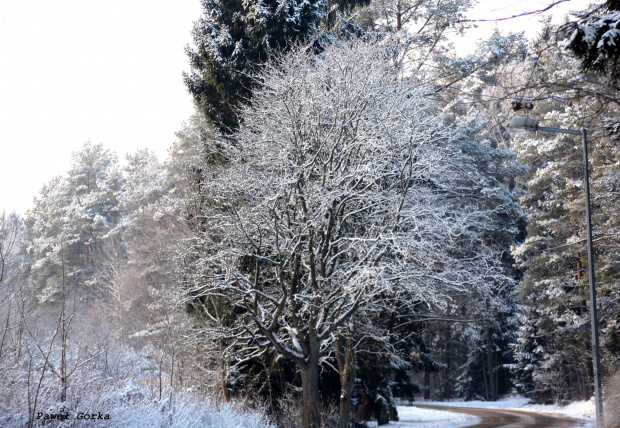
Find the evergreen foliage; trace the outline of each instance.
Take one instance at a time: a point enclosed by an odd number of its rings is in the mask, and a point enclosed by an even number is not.
[[[306,41],[318,33],[320,23],[334,7],[344,11],[352,9],[356,4],[364,4],[368,0],[347,0],[336,2],[321,0],[253,0],[249,1],[229,0],[202,0],[204,16],[195,23],[192,31],[194,46],[186,49],[192,69],[191,73],[184,75],[185,83],[197,106],[220,133],[229,134],[239,126],[238,109],[248,102],[257,83],[255,77],[272,54],[286,51],[294,44]]]
[[[524,182],[529,192],[520,202],[530,216],[526,241],[513,251],[518,267],[525,272],[518,289],[522,305],[519,318],[522,322],[515,344],[515,373],[518,387],[540,401],[566,401],[590,398],[592,373],[586,242],[581,139],[563,134],[542,135],[513,140],[521,161],[532,167]],[[537,42],[545,46],[545,54],[537,57],[528,75],[528,89],[537,106],[533,114],[545,125],[568,129],[588,128],[590,153],[590,177],[594,247],[594,265],[599,303],[604,310],[599,310],[603,345],[609,344],[608,352],[614,349],[615,335],[618,254],[616,237],[617,196],[614,190],[618,175],[618,160],[612,117],[617,114],[617,106],[612,101],[618,93],[610,89],[602,75],[580,72],[578,59],[565,57],[561,44],[545,37]],[[618,361],[616,352],[605,355],[608,362]],[[555,32],[549,27],[544,34]]]
[[[25,217],[25,229],[23,251],[29,256],[31,266],[30,271],[31,279],[41,291],[40,298],[45,301],[57,293],[64,263],[66,276],[72,284],[91,294],[104,293],[108,284],[101,278],[97,279],[97,274],[102,273],[99,264],[104,256],[104,246],[115,239],[122,216],[120,200],[123,181],[116,156],[100,144],[85,143],[83,150],[73,153],[71,167],[66,177],[56,177],[43,187],[32,208]]]
[[[609,76],[610,80],[616,84],[620,83],[620,0],[608,0],[603,3],[593,6],[591,10],[577,14],[578,20],[567,24],[565,28],[570,37],[564,45],[581,61],[581,68],[585,71],[595,71]]]

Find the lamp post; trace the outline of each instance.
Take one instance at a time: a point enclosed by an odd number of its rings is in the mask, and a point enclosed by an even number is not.
[[[592,236],[589,180],[588,156],[587,141],[587,133],[586,129],[578,130],[573,130],[538,126],[538,121],[532,118],[520,117],[515,117],[508,123],[507,128],[510,132],[522,134],[539,131],[546,132],[582,135],[585,200],[587,233],[588,261],[589,285],[591,308],[591,324],[593,355],[593,366],[597,428],[603,428],[603,412],[602,395],[599,340],[597,307],[596,298]]]

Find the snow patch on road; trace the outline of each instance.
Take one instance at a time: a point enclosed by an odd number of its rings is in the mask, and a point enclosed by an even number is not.
[[[476,423],[479,419],[474,416],[468,415],[463,415],[451,412],[405,406],[397,406],[399,422],[391,422],[383,427],[416,428],[451,428],[464,427]],[[377,422],[369,422],[368,427],[377,427]]]

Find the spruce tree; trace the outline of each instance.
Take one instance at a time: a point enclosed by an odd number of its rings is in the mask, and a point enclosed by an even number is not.
[[[237,110],[250,99],[256,85],[255,76],[273,53],[286,51],[296,43],[306,41],[319,33],[321,27],[328,30],[336,24],[340,13],[347,13],[359,5],[367,5],[369,0],[253,0],[248,1],[232,0],[201,0],[205,16],[194,23],[192,33],[194,46],[185,48],[193,71],[184,74],[184,81],[197,106],[219,132],[229,134],[239,127]],[[318,41],[316,48],[321,51]]]
[[[596,5],[589,11],[577,14],[578,20],[567,24],[565,28],[570,34],[566,46],[581,62],[581,68],[585,71],[592,71],[607,75],[616,84],[620,84],[620,0],[607,0],[606,2]]]
[[[194,24],[193,32],[194,48],[187,47],[186,52],[190,60],[192,72],[184,75],[185,84],[192,95],[198,107],[221,133],[228,134],[238,126],[236,109],[250,98],[254,85],[253,76],[267,60],[272,50],[280,51],[296,41],[311,36],[317,32],[317,24],[324,15],[327,2],[323,0],[270,0],[266,1],[214,0],[202,0],[204,16]]]

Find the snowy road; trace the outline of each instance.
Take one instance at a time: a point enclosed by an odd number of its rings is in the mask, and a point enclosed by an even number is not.
[[[485,408],[465,407],[422,404],[413,405],[420,408],[447,411],[475,416],[481,420],[473,425],[468,425],[467,428],[497,428],[501,427],[512,428],[524,428],[535,427],[539,428],[554,427],[559,427],[566,428],[578,426],[579,421],[572,419],[558,417],[536,413],[513,410]]]

